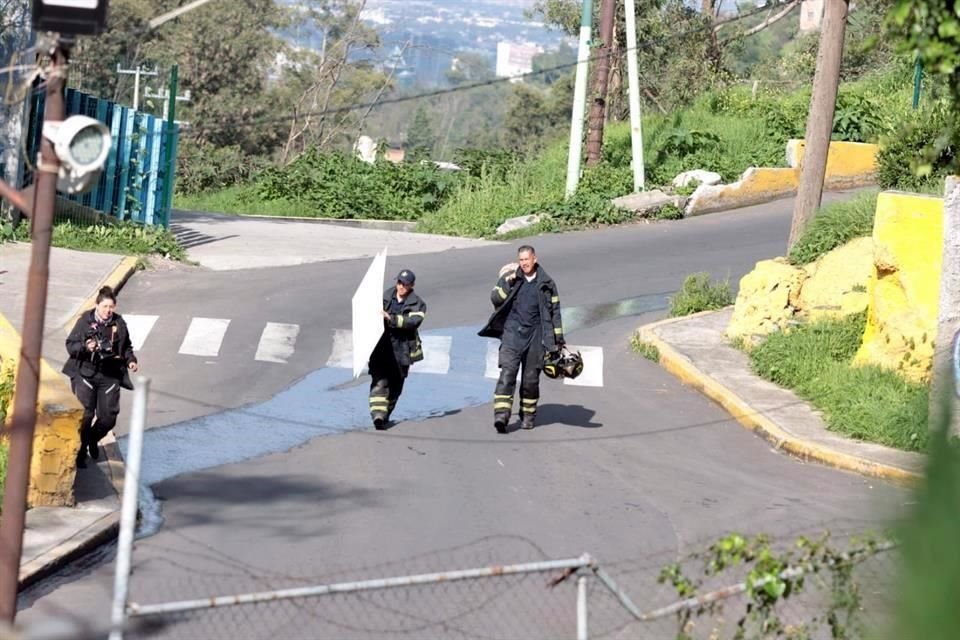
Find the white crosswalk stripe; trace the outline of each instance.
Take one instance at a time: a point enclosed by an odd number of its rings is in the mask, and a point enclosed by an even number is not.
[[[259,361],[285,364],[294,353],[296,340],[300,330],[300,326],[296,324],[290,324],[267,322],[262,333],[255,356],[255,360]]]
[[[603,387],[603,351],[602,347],[590,346],[578,346],[568,345],[567,348],[572,352],[580,352],[583,359],[584,365],[582,373],[575,379],[564,378],[563,383],[566,385],[592,387]]]
[[[326,367],[337,368],[352,368],[352,330],[335,329],[334,334],[334,338],[331,353],[326,363]]]
[[[499,379],[500,372],[499,365],[499,353],[500,341],[493,339],[488,339],[487,345],[484,377],[494,379]]]
[[[218,355],[224,337],[231,321],[227,319],[205,318],[193,317],[178,352],[182,354],[209,357],[214,357]]]
[[[445,374],[449,372],[450,366],[450,354],[452,346],[452,336],[422,336],[424,355],[424,360],[414,364],[410,370],[418,373]],[[336,329],[334,333],[333,346],[325,366],[335,368],[353,368],[352,330]]]
[[[445,374],[449,372],[450,366],[450,353],[452,345],[452,336],[423,336],[422,339],[424,354],[424,359],[416,363],[411,367],[411,371],[420,373]]]
[[[212,358],[218,356],[224,339],[231,324],[231,319],[193,317],[178,350],[179,354]],[[287,364],[294,354],[301,328],[299,324],[267,322],[262,331],[254,357],[259,362]],[[438,375],[450,374],[452,364],[453,336],[423,335],[424,359],[411,367],[411,372]],[[580,352],[584,360],[584,372],[576,379],[563,379],[565,385],[587,387],[604,387],[604,356],[602,346],[569,345],[570,350]],[[336,328],[333,332],[333,343],[326,367],[352,369],[352,330]],[[141,350],[158,322],[160,316],[143,314],[124,314],[135,351]],[[498,364],[500,341],[487,338],[472,338],[486,343],[482,375],[489,380],[499,379],[500,371]],[[475,353],[475,345],[468,340],[462,348]],[[479,375],[481,370],[469,371],[457,370],[459,374]],[[481,365],[474,359],[471,368],[477,368]]]
[[[139,351],[142,347],[155,324],[159,316],[153,315],[122,314],[122,318],[126,322],[134,351]]]

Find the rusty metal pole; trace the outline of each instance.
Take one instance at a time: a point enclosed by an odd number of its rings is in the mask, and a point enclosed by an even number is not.
[[[839,85],[849,0],[826,0],[822,26],[819,41],[813,89],[806,126],[804,154],[801,163],[799,187],[793,210],[793,215],[788,244],[788,251],[798,241],[820,207],[822,195]]]
[[[12,623],[15,618],[32,447],[36,417],[49,268],[50,244],[56,194],[57,175],[60,164],[51,142],[43,138],[38,166],[32,220],[32,244],[23,325],[21,351],[15,382],[15,401],[9,431],[9,458],[0,524],[0,620]],[[64,88],[66,74],[66,52],[57,41],[46,83],[44,122],[65,120]]]
[[[602,44],[597,62],[593,93],[593,101],[589,118],[589,125],[587,141],[587,156],[586,165],[595,167],[602,159],[602,148],[604,133],[611,61],[616,4],[616,0],[601,0],[599,33]]]

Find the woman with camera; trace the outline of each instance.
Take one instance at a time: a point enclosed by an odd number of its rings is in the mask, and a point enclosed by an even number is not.
[[[138,362],[134,353],[127,326],[122,317],[115,312],[117,301],[116,295],[111,287],[102,287],[97,295],[95,307],[81,315],[65,342],[69,357],[62,371],[71,379],[73,391],[83,406],[84,413],[80,429],[81,445],[76,460],[78,468],[86,468],[87,453],[95,460],[99,459],[98,443],[115,425],[119,411],[120,388],[134,389],[128,373],[138,371]]]

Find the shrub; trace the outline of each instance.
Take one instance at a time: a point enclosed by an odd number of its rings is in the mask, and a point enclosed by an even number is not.
[[[317,216],[339,218],[418,220],[423,213],[437,210],[448,200],[462,180],[457,172],[442,171],[431,163],[399,164],[383,161],[370,164],[344,153],[325,153],[314,149],[304,153],[288,166],[280,168],[272,167],[262,172],[256,185],[256,195],[265,200],[282,200],[307,203]]]
[[[79,225],[69,221],[55,223],[51,242],[52,246],[80,250],[124,254],[155,255],[176,260],[183,260],[186,256],[185,251],[171,232],[161,227],[152,227],[128,221],[90,225]],[[29,240],[29,222],[25,220],[14,231],[17,240]]]
[[[652,216],[654,219],[661,220],[678,220],[684,218],[684,213],[681,208],[669,202],[668,204],[664,205],[655,211]]]
[[[916,191],[922,191],[933,181],[937,181],[946,175],[950,164],[955,156],[955,149],[939,139],[947,125],[947,110],[940,105],[933,108],[908,114],[895,127],[896,133],[882,142],[877,158],[878,170],[878,182],[881,188]],[[932,158],[925,160],[925,152],[932,147],[939,148]]]
[[[628,221],[634,217],[633,213],[612,205],[608,197],[594,194],[578,194],[569,199],[561,199],[536,208],[532,213],[538,213],[548,215],[556,227],[563,228],[616,224]]]
[[[678,292],[670,298],[670,315],[676,317],[688,315],[704,311],[720,309],[734,303],[734,299],[729,280],[713,283],[708,273],[702,272],[687,276]]]
[[[879,114],[879,107],[873,99],[852,90],[839,92],[835,110],[832,140],[855,142],[866,142],[877,139],[882,130],[883,124]]]
[[[522,160],[522,156],[515,151],[501,149],[491,150],[462,148],[454,151],[453,162],[459,166],[469,176],[473,178],[489,177],[498,181],[505,182],[508,176]]]
[[[810,263],[832,250],[845,244],[854,238],[872,235],[878,191],[870,190],[859,194],[849,201],[832,203],[823,207],[812,220],[800,238],[791,249],[788,258],[792,265],[802,265]]]
[[[218,190],[250,182],[267,164],[264,159],[245,155],[239,146],[217,147],[206,144],[198,144],[185,139],[177,148],[177,165],[176,192],[183,194],[194,194],[206,191]]]

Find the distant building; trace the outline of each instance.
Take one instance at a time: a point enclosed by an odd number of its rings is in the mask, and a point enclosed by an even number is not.
[[[384,153],[384,158],[389,161],[395,163],[400,163],[404,161],[405,157],[405,150],[401,144],[390,143]]]
[[[530,43],[514,43],[501,41],[497,43],[496,76],[510,78],[516,81],[522,80],[518,76],[530,73],[533,69],[533,57],[544,51],[542,46]]]
[[[819,30],[824,11],[824,0],[802,0],[800,7],[801,14],[800,19],[800,32],[806,32]]]

